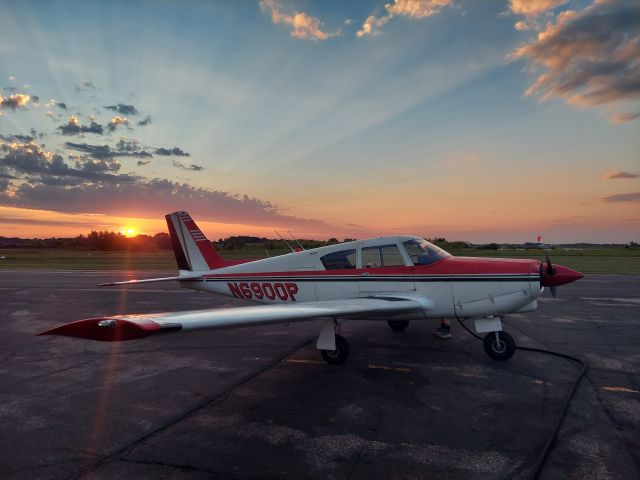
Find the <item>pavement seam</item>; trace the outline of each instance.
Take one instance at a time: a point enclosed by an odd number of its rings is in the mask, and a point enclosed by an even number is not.
[[[220,392],[208,398],[186,411],[170,419],[166,422],[150,432],[143,435],[123,446],[92,464],[68,476],[66,480],[74,480],[79,479],[114,461],[122,460],[129,454],[140,444],[152,438],[173,426],[197,413],[204,408],[219,402],[224,402],[234,390],[240,387],[274,367],[299,350],[311,344],[315,338],[311,338],[289,349],[284,353],[268,363],[259,369],[244,376],[239,381]]]

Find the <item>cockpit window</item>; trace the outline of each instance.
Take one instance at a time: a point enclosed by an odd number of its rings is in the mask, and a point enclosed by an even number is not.
[[[426,265],[434,263],[439,260],[451,256],[451,255],[442,249],[422,239],[413,239],[404,242],[403,244],[410,258],[414,265]]]
[[[374,268],[396,266],[405,266],[405,262],[397,245],[391,244],[393,245],[387,245],[362,248],[362,264],[364,268]]]
[[[335,252],[325,255],[320,258],[326,270],[356,269],[356,249],[350,249]]]

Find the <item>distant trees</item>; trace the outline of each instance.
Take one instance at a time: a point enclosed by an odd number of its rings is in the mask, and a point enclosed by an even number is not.
[[[87,236],[81,235],[75,238],[75,248],[104,251],[132,251],[136,252],[160,250],[170,250],[172,247],[169,235],[166,233],[159,233],[153,236],[145,235],[139,235],[130,238],[125,236],[118,232],[102,231],[92,231]]]

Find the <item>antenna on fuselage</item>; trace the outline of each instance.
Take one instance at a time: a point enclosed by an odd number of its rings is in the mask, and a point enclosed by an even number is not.
[[[291,232],[291,231],[288,230],[288,232],[292,238],[297,244],[302,251],[306,250],[305,249],[301,244],[294,236]]]
[[[278,236],[292,252],[295,253],[296,251],[279,233],[277,230],[274,230],[275,232]]]

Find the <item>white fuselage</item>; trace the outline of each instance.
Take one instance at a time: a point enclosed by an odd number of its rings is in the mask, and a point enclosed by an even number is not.
[[[202,273],[202,278],[181,281],[182,287],[206,291],[262,303],[306,302],[367,297],[401,293],[424,296],[434,301],[435,309],[411,315],[411,318],[478,317],[535,310],[540,292],[540,274],[527,260],[519,264],[506,262],[507,268],[502,271],[495,266],[502,262],[473,259],[444,258],[438,266],[414,266],[401,243],[414,237],[400,236],[358,241],[318,248],[226,267]],[[392,243],[400,247],[406,265],[385,268],[363,269],[361,248]],[[321,258],[326,254],[353,248],[356,252],[356,268],[345,270],[326,270]]]

